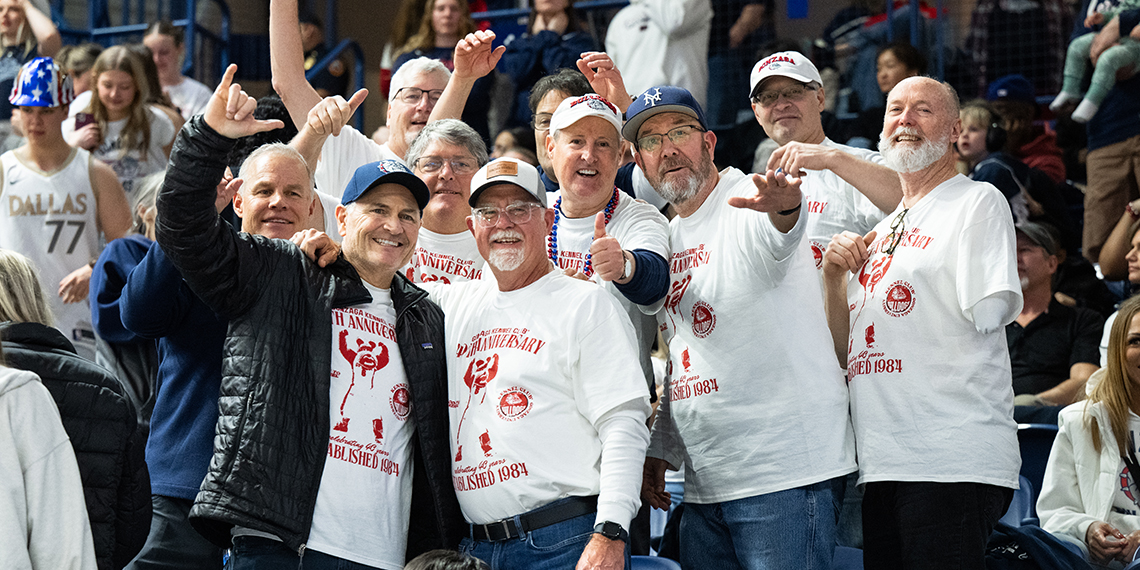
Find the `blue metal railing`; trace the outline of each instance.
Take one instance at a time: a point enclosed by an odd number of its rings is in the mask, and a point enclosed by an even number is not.
[[[311,82],[317,75],[345,52],[351,50],[354,56],[353,73],[355,80],[354,92],[364,87],[364,55],[361,46],[351,38],[346,38],[341,41],[320,60],[313,65],[306,74],[306,80]],[[364,103],[361,103],[361,107],[357,109],[353,119],[357,130],[363,131]]]

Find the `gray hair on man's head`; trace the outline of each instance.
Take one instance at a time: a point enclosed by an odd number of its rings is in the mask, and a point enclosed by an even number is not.
[[[480,168],[488,162],[488,153],[484,142],[480,135],[472,128],[462,121],[454,119],[444,119],[428,123],[418,134],[409,148],[405,157],[408,165],[414,169],[417,161],[422,157],[428,146],[437,141],[463,147],[473,156]]]
[[[311,191],[315,184],[313,171],[298,151],[286,144],[277,142],[263,145],[252,152],[243,162],[238,175],[244,182],[243,187],[249,183],[248,175],[252,174],[251,170],[261,157],[266,156],[279,156],[284,158],[296,160],[304,167],[309,179],[309,189]]]
[[[412,77],[422,74],[438,73],[443,75],[445,81],[449,80],[451,73],[439,60],[422,57],[406,61],[391,77],[389,89],[389,102],[393,101],[400,89],[408,86]]]
[[[54,323],[47,295],[42,286],[35,267],[31,260],[19,253],[10,250],[0,249],[0,321],[25,322],[34,322],[52,327]]]
[[[134,231],[141,234],[146,234],[146,226],[142,215],[156,207],[156,197],[165,180],[165,169],[146,176],[135,181],[133,187],[134,196],[131,200],[131,211],[134,223]],[[143,210],[140,215],[140,206]]]

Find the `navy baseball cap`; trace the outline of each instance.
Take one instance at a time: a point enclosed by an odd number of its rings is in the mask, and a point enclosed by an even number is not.
[[[636,98],[627,109],[626,114],[627,119],[621,132],[625,139],[631,142],[636,142],[637,134],[642,124],[647,120],[657,114],[665,112],[679,112],[695,118],[703,129],[708,130],[707,122],[702,109],[690,92],[680,87],[664,85],[650,88]]]
[[[1035,94],[1035,90],[1032,84],[1025,76],[1017,74],[1000,77],[993,82],[988,86],[986,98],[987,101],[993,101],[1001,99],[1007,99],[1032,103],[1036,104]]]
[[[345,189],[341,201],[342,205],[347,205],[357,200],[370,189],[379,184],[386,183],[392,183],[404,186],[411,192],[422,212],[429,200],[430,196],[427,186],[403,164],[398,161],[389,159],[363,165],[356,170]]]

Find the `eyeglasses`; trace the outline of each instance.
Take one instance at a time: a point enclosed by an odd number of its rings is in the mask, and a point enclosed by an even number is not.
[[[706,132],[705,130],[693,125],[682,125],[669,130],[664,134],[650,134],[637,139],[638,148],[643,151],[650,152],[654,152],[659,149],[665,137],[668,137],[672,144],[677,145],[681,145],[687,142],[691,135],[697,132]]]
[[[394,98],[408,105],[417,105],[421,100],[426,92],[429,102],[434,105],[441,97],[443,90],[424,90],[414,87],[406,87],[398,89]]]
[[[900,243],[905,234],[905,216],[909,209],[903,209],[895,218],[890,225],[891,232],[887,237],[889,244],[883,251],[888,255],[892,255],[897,247]]]
[[[543,208],[540,205],[527,202],[516,202],[506,206],[505,208],[491,207],[483,207],[472,209],[472,214],[482,227],[490,227],[495,226],[498,222],[500,214],[505,215],[509,222],[516,225],[524,224],[530,221],[534,210]]]
[[[456,174],[464,175],[475,172],[479,167],[474,160],[457,158],[446,159],[442,157],[432,156],[418,158],[415,163],[415,167],[425,173],[433,173],[442,169],[444,164],[449,164],[452,172]]]
[[[549,129],[552,117],[552,113],[538,113],[532,117],[531,126],[536,130],[541,131]]]
[[[753,102],[758,104],[762,107],[772,107],[782,96],[790,101],[797,102],[803,99],[805,95],[808,91],[815,91],[816,87],[809,85],[794,85],[781,90],[768,90],[760,93],[752,98]]]

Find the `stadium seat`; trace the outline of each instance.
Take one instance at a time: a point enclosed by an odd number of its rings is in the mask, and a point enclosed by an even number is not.
[[[1028,479],[1034,491],[1031,504],[1032,508],[1032,516],[1036,516],[1035,506],[1037,495],[1042,487],[1044,473],[1053,442],[1058,431],[1058,426],[1050,424],[1018,424],[1018,437],[1022,462],[1020,474]]]
[[[1019,478],[1019,488],[1015,492],[1009,508],[999,521],[1013,527],[1016,527],[1036,521],[1034,505],[1036,495],[1036,491],[1031,482],[1022,474]]]
[[[831,567],[831,570],[863,570],[863,551],[860,549],[842,546],[836,546]]]
[[[681,566],[675,561],[667,558],[652,556],[631,556],[631,570],[681,570]]]

